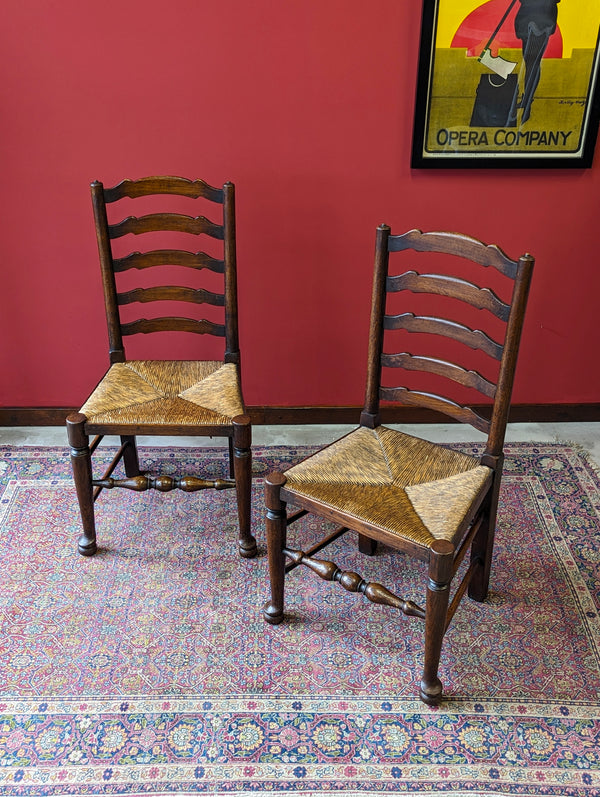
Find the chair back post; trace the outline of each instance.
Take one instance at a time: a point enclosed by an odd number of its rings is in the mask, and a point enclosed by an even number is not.
[[[386,301],[386,283],[388,271],[389,259],[388,242],[391,230],[387,224],[382,224],[377,229],[376,236],[375,259],[369,341],[367,381],[364,407],[360,419],[360,425],[370,428],[374,428],[380,424],[379,411],[379,395],[381,360],[381,352],[383,344],[383,317],[385,313]]]
[[[508,419],[510,403],[525,312],[535,260],[530,254],[525,254],[519,259],[504,344],[498,379],[496,397],[493,407],[489,434],[484,456],[496,457],[500,456],[502,452]]]
[[[109,235],[109,230],[103,184],[97,180],[91,183],[91,192],[99,257],[101,266],[102,280],[109,339],[109,351],[110,363],[125,362],[125,356],[118,311],[117,293]]]
[[[235,220],[235,188],[233,183],[228,181],[223,187],[223,215],[224,237],[224,255],[225,271],[224,275],[225,287],[225,331],[226,347],[224,359],[226,363],[240,364],[238,321],[237,282],[236,237]]]

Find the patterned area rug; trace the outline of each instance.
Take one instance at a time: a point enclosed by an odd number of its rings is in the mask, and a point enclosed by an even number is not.
[[[286,624],[268,627],[260,616],[267,589],[261,480],[270,469],[298,461],[309,449],[256,448],[254,516],[260,557],[244,561],[237,556],[234,493],[158,494],[105,493],[97,503],[100,552],[89,560],[76,554],[79,520],[66,449],[0,448],[0,795],[269,794],[284,790],[300,795],[367,795],[394,792],[465,795],[600,795],[600,484],[588,461],[569,445],[508,445],[491,593],[484,605],[464,600],[446,637],[441,674],[448,700],[435,710],[415,699],[422,658],[422,622],[401,616],[297,569],[288,579]],[[382,547],[374,558],[359,556],[350,534],[330,554],[339,564],[384,583],[405,597],[423,600],[413,586],[416,567]],[[146,469],[226,474],[221,450],[144,448],[140,454]],[[319,524],[306,518],[295,525],[291,539],[312,537]]]

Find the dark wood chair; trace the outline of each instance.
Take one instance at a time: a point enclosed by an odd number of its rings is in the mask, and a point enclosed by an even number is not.
[[[424,666],[419,696],[427,704],[438,704],[443,697],[438,668],[444,634],[465,592],[479,602],[487,596],[503,456],[503,444],[520,338],[534,260],[528,253],[515,262],[497,248],[458,234],[413,231],[394,236],[384,224],[377,229],[376,252],[365,405],[357,429],[284,472],[272,472],[266,480],[267,536],[271,597],[263,609],[266,621],[278,625],[284,618],[284,582],[286,574],[302,564],[325,580],[337,582],[346,589],[425,621]],[[397,596],[382,586],[314,555],[349,530],[357,532],[360,552],[372,554],[378,541],[426,563],[427,577],[423,586],[426,607]],[[482,456],[473,456],[408,435],[380,424],[381,402],[414,405],[471,425],[488,435]],[[309,512],[340,526],[303,552],[287,541],[287,527]],[[451,583],[469,549],[470,561],[450,602]],[[409,270],[397,276],[388,276],[390,254],[399,261]],[[438,357],[441,343],[444,358],[450,350],[461,366]],[[472,400],[484,396],[487,413]],[[415,271],[415,263],[424,264],[426,273]],[[298,509],[288,517],[287,502]],[[448,388],[462,399],[448,398]],[[400,349],[409,344],[413,353]],[[441,273],[428,273],[431,266]],[[426,308],[433,304],[433,316]]]
[[[240,358],[238,331],[234,185],[229,182],[217,189],[202,181],[173,177],[151,177],[138,180],[125,180],[110,189],[95,181],[91,189],[108,327],[110,368],[80,410],[66,418],[73,471],[83,526],[78,552],[89,557],[97,550],[93,501],[103,489],[119,487],[137,491],[153,489],[163,492],[178,489],[188,492],[209,488],[236,488],[239,523],[239,553],[246,558],[256,555],[256,542],[250,531],[251,464],[251,425],[244,409],[240,379]],[[136,443],[136,435],[217,436],[229,438],[229,478],[205,479],[198,476],[154,476],[140,471]],[[220,359],[188,360],[126,359],[123,336],[165,332],[187,332],[224,338],[224,345],[215,341]],[[92,478],[92,455],[104,435],[119,435],[122,445],[102,478]],[[108,223],[107,206],[117,202],[119,211],[127,214],[133,204],[178,203],[176,212],[153,212]],[[149,319],[130,317],[136,303],[159,302],[157,313],[170,313]],[[126,241],[120,241],[125,253],[114,251],[117,240],[129,235],[141,236],[144,251],[127,252]],[[191,216],[180,212],[183,205],[198,209],[220,207],[218,224],[203,215]],[[175,271],[188,276],[176,278],[193,286],[161,285]],[[198,319],[200,304],[211,305],[212,320]],[[196,249],[199,235],[213,251],[210,255]],[[110,477],[121,459],[125,470],[125,478]],[[209,279],[216,292],[198,287],[198,281]],[[157,244],[174,244],[185,248],[153,248]],[[89,435],[97,435],[90,446]]]

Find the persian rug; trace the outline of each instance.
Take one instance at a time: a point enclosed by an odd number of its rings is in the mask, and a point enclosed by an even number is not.
[[[0,795],[267,795],[285,791],[300,795],[448,794],[475,797],[513,795],[600,796],[600,483],[594,468],[576,448],[561,444],[508,445],[490,596],[483,605],[464,599],[446,636],[440,672],[447,700],[436,709],[416,699],[423,649],[421,621],[393,613],[297,569],[287,579],[287,622],[273,628],[260,615],[268,591],[261,481],[269,470],[291,465],[309,452],[303,448],[254,448],[254,524],[260,556],[246,561],[237,556],[234,492],[158,493],[105,492],[97,502],[99,551],[92,559],[78,556],[79,517],[66,449],[0,447]],[[350,535],[336,542],[330,558],[415,600],[422,601],[420,568],[382,546],[374,558],[360,556]],[[223,449],[140,448],[143,467],[155,471],[227,474]],[[307,515],[290,533],[308,540],[320,526]],[[96,456],[111,458],[111,451],[99,449]]]

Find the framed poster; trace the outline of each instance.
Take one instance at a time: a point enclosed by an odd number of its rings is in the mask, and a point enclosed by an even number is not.
[[[435,167],[529,167],[591,167],[600,114],[598,70],[598,37],[600,26],[600,0],[486,0],[424,0],[412,156],[412,168]]]

